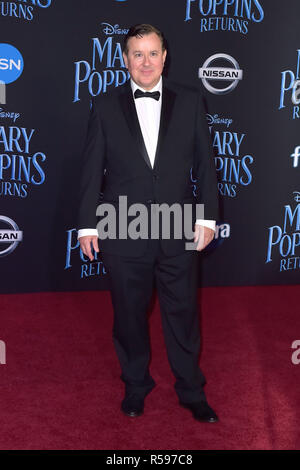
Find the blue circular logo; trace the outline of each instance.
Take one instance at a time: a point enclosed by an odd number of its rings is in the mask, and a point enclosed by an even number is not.
[[[24,62],[23,58],[19,50],[10,44],[0,43],[0,82],[7,84],[11,83],[17,80],[23,72]]]

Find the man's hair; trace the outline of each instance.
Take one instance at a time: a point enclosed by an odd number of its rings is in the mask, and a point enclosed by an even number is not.
[[[166,41],[162,32],[151,24],[136,24],[130,28],[126,36],[125,37],[123,45],[123,51],[127,56],[128,52],[128,42],[131,37],[143,37],[144,35],[148,35],[152,33],[158,34],[157,35],[161,41],[162,49],[163,53],[167,48],[166,45]]]

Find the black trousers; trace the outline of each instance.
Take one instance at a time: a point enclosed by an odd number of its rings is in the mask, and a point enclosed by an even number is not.
[[[150,344],[147,313],[154,285],[156,285],[161,312],[164,337],[170,366],[176,379],[175,389],[180,400],[184,402],[194,402],[206,399],[203,389],[205,378],[198,365],[200,345],[199,319],[197,301],[197,282],[198,272],[197,251],[187,251],[178,256],[168,257],[161,251],[159,240],[149,240],[149,248],[145,255],[137,258],[115,255],[102,252],[102,258],[110,279],[111,297],[114,311],[113,340],[122,371],[121,378],[125,384],[127,393],[133,392],[145,397],[156,384],[149,372]]]

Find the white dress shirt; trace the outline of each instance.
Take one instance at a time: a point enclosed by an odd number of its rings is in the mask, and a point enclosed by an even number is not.
[[[149,91],[153,92],[158,91],[160,92],[160,96],[159,100],[147,97],[138,98],[134,100],[140,126],[144,141],[151,164],[152,168],[153,168],[158,139],[159,130],[162,99],[162,77],[154,88]],[[131,86],[133,95],[138,88],[143,91],[147,91],[140,87],[131,79]]]
[[[137,88],[143,91],[148,91],[152,92],[157,91],[161,92],[159,100],[147,97],[143,97],[134,99],[136,109],[140,126],[144,141],[151,164],[153,169],[158,139],[159,130],[162,99],[162,76],[156,86],[150,90],[145,90],[137,85],[132,79],[130,80],[133,95]],[[87,236],[98,235],[97,229],[88,228],[78,230],[78,237]],[[195,223],[215,230],[216,221],[212,220],[197,219]]]

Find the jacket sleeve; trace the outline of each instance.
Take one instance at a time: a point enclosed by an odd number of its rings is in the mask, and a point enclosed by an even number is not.
[[[203,219],[212,220],[219,220],[219,206],[217,186],[217,179],[215,165],[214,155],[211,138],[206,118],[206,113],[204,108],[202,95],[199,92],[198,96],[196,114],[195,143],[195,147],[193,171],[193,176],[196,180],[195,184],[196,188],[195,194],[197,204],[204,204],[204,214]]]
[[[96,228],[97,221],[96,212],[97,207],[100,201],[100,197],[104,174],[106,154],[106,149],[105,138],[102,125],[96,105],[93,99],[90,112],[86,139],[83,153],[80,177],[79,192],[78,212],[77,229]]]

